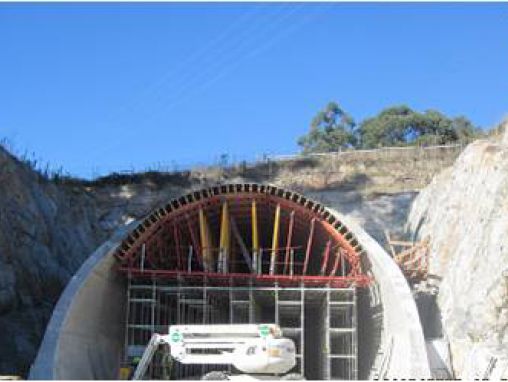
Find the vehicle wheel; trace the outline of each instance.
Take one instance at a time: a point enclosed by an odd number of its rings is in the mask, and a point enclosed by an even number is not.
[[[290,373],[281,377],[281,380],[305,380],[305,378],[301,375],[297,373]]]
[[[221,371],[212,371],[208,373],[207,373],[201,377],[201,380],[227,380],[229,379],[227,374]]]

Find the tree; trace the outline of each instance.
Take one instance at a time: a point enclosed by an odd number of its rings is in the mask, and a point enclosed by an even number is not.
[[[392,106],[381,111],[378,115],[366,119],[357,127],[352,117],[339,107],[338,103],[330,102],[326,107],[316,115],[312,121],[309,133],[298,140],[298,144],[302,147],[304,153],[315,152],[329,152],[348,147],[362,148],[373,148],[387,146],[401,146],[414,144],[425,145],[445,144],[456,142],[467,142],[484,135],[481,129],[473,125],[471,121],[463,116],[451,118],[436,110],[428,110],[422,113],[413,110],[406,105]]]
[[[362,147],[371,148],[385,146],[393,146],[405,142],[407,134],[416,134],[416,130],[413,126],[412,118],[414,113],[409,107],[402,105],[388,108],[382,111],[378,116],[366,119],[359,125],[359,139]]]
[[[470,140],[480,135],[480,130],[471,123],[467,118],[462,116],[451,119],[437,110],[428,110],[423,113],[414,111],[405,105],[387,108],[376,116],[365,120],[361,123],[358,130],[359,138],[362,147],[371,148],[385,146],[393,146],[413,144],[442,144],[464,140]]]
[[[319,112],[312,120],[309,133],[299,138],[298,143],[303,149],[303,153],[318,152],[325,152],[336,151],[341,148],[356,146],[356,140],[355,129],[356,125],[352,117],[347,113],[335,102],[330,102],[325,108]]]
[[[458,140],[461,141],[469,141],[484,135],[481,129],[475,126],[464,116],[460,116],[453,119],[452,122],[453,129],[456,131]]]

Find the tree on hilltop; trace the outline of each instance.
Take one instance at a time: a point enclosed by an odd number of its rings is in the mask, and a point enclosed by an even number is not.
[[[335,102],[330,102],[324,109],[318,112],[316,116],[312,120],[309,133],[299,138],[298,143],[302,148],[304,153],[319,152],[325,152],[336,151],[341,148],[352,147],[356,145],[355,124],[354,119]]]
[[[415,111],[406,105],[400,105],[388,107],[375,116],[365,119],[357,126],[353,118],[335,102],[330,102],[324,109],[317,113],[311,123],[309,133],[299,138],[298,143],[303,148],[303,153],[324,152],[331,152],[346,148],[368,148],[415,145],[431,145],[470,141],[483,135],[482,130],[477,127],[465,116],[451,118],[436,110],[428,110],[422,113]]]
[[[380,112],[377,116],[366,119],[360,125],[358,129],[359,140],[362,148],[371,148],[387,146],[401,146],[413,144],[443,144],[470,140],[480,135],[481,130],[474,126],[466,117],[462,116],[454,118],[450,118],[436,110],[428,110],[422,113],[413,110],[405,105],[388,107]]]

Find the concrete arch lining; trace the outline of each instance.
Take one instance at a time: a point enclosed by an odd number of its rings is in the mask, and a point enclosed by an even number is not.
[[[121,228],[108,240],[101,245],[83,264],[65,288],[52,314],[36,358],[30,370],[29,379],[45,380],[60,379],[116,379],[121,350],[123,345],[123,324],[125,317],[125,289],[124,280],[112,269],[116,263],[114,254],[126,233],[134,226],[132,224]]]
[[[423,332],[416,305],[409,286],[404,276],[398,266],[380,245],[358,225],[354,221],[334,211],[332,212],[339,218],[354,232],[360,243],[364,246],[371,269],[378,286],[383,312],[383,352],[386,358],[383,363],[383,370],[380,370],[380,378],[416,378],[421,379],[432,378],[428,360]]]

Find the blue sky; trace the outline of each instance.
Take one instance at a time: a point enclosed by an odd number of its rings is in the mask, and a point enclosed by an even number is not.
[[[404,103],[418,110],[434,108],[453,116],[463,114],[481,126],[490,127],[508,113],[508,4],[351,4],[169,4],[5,4],[0,4],[0,136],[7,138],[18,152],[26,151],[73,174],[88,177],[113,171],[154,167],[157,163],[186,165],[213,162],[223,152],[237,160],[256,158],[264,153],[283,154],[297,152],[296,139],[307,131],[312,116],[330,100],[335,100],[359,121],[390,105]]]

